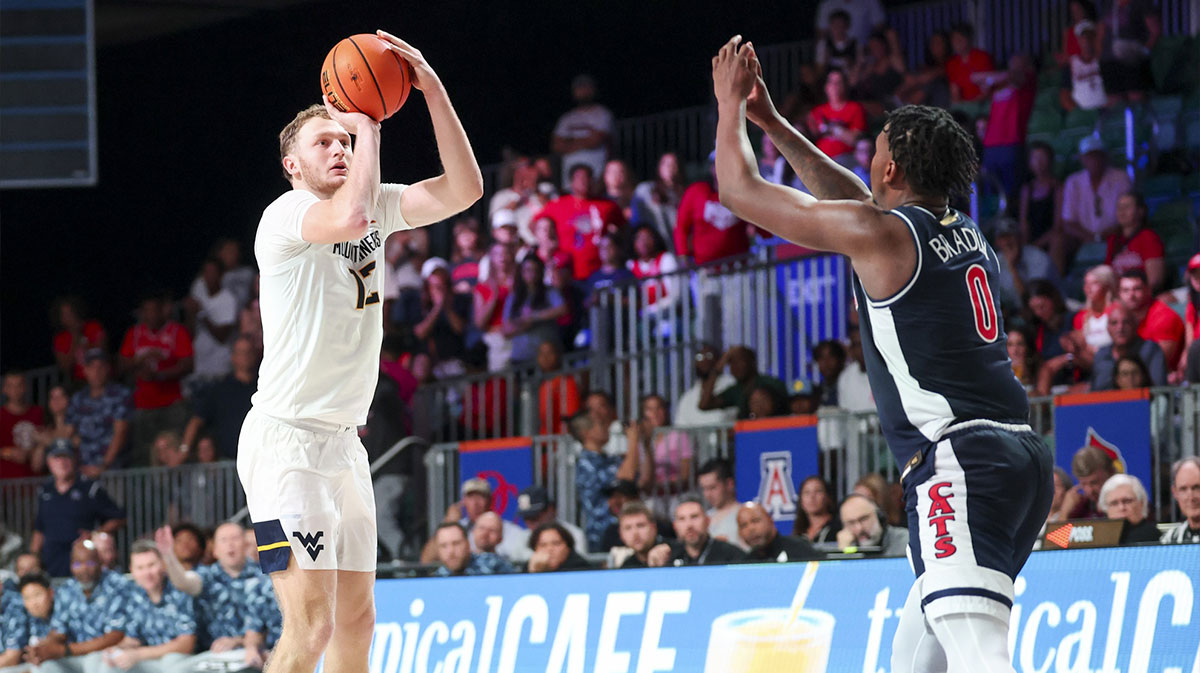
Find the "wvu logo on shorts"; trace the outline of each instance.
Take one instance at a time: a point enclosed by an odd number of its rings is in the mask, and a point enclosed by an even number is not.
[[[932,502],[927,517],[927,524],[934,527],[936,540],[933,545],[937,551],[935,557],[939,559],[951,556],[958,551],[948,530],[948,523],[955,520],[955,511],[949,501],[954,497],[953,493],[942,493],[943,490],[948,490],[952,486],[950,482],[939,482],[929,487],[928,494]]]
[[[305,534],[294,530],[293,535],[303,546],[310,556],[313,561],[316,561],[318,554],[324,549],[324,545],[319,543],[324,534],[324,531],[317,531],[315,535]]]
[[[757,500],[775,521],[795,520],[797,497],[792,476],[792,454],[788,451],[774,451],[760,454],[760,470],[761,478]]]

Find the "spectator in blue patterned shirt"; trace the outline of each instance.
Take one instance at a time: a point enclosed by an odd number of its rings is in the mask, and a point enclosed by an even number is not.
[[[67,412],[67,423],[74,427],[78,436],[81,461],[81,471],[90,478],[95,478],[106,469],[119,461],[128,439],[133,407],[131,390],[121,385],[109,381],[111,367],[106,351],[97,348],[88,350],[84,357],[84,370],[87,386],[72,396]]]
[[[436,569],[433,574],[442,577],[464,575],[478,575],[503,574],[516,572],[514,567],[498,555],[486,552],[471,553],[466,529],[462,524],[452,521],[441,523],[435,531],[434,538],[441,566]]]
[[[70,560],[72,579],[66,581],[56,592],[48,637],[37,644],[26,648],[26,659],[31,663],[40,665],[39,673],[74,673],[93,670],[101,661],[101,652],[122,641],[130,608],[130,583],[116,573],[103,569],[93,544],[88,540],[79,540],[72,546]]]
[[[251,593],[260,581],[269,581],[257,564],[247,560],[244,547],[245,543],[244,528],[237,523],[227,522],[217,528],[213,536],[213,553],[217,562],[190,571],[184,569],[175,556],[173,536],[169,527],[165,527],[156,532],[156,544],[165,561],[169,579],[178,588],[196,598],[198,630],[198,648],[223,657],[212,657],[207,654],[198,655],[191,660],[193,668],[200,658],[227,661],[242,661],[246,618],[249,613]]]
[[[249,668],[262,669],[269,653],[275,646],[281,634],[282,628],[282,615],[276,599],[272,582],[265,580],[258,583],[250,595],[250,603],[245,624],[244,644],[245,648],[244,664]]]
[[[103,658],[107,665],[124,670],[136,667],[140,671],[160,670],[177,664],[194,650],[196,639],[196,626],[193,599],[167,582],[163,558],[154,543],[148,540],[139,540],[133,544],[130,554],[130,572],[136,585],[131,591],[124,638],[119,644],[104,651]],[[152,662],[152,666],[142,665]]]
[[[23,574],[17,590],[4,588],[0,594],[0,666],[12,666],[20,663],[25,648],[30,645],[36,645],[48,635],[53,605],[53,591],[49,577],[42,573]]]
[[[605,530],[616,523],[616,517],[610,509],[605,491],[609,484],[618,479],[631,481],[636,477],[638,452],[626,451],[624,456],[609,456],[604,449],[609,436],[609,429],[595,419],[594,415],[584,411],[571,418],[568,423],[569,432],[582,446],[576,469],[576,484],[579,503],[585,517],[584,531],[587,539],[587,548],[594,551],[607,550],[601,545]]]
[[[77,459],[70,443],[58,439],[47,454],[47,462],[52,478],[40,488],[38,495],[38,509],[30,544],[30,551],[40,554],[45,567],[52,577],[66,577],[70,569],[72,545],[94,529],[112,533],[124,524],[125,512],[114,503],[105,490],[97,483],[80,476],[77,471]]]

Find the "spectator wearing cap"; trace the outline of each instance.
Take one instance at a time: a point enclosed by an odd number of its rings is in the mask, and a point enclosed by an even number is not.
[[[1117,97],[1111,94],[1105,84],[1105,70],[1101,64],[1096,26],[1092,21],[1084,20],[1074,24],[1073,33],[1078,49],[1078,53],[1070,55],[1063,69],[1059,100],[1063,109],[1069,111],[1078,108],[1089,110],[1101,109],[1115,103]]]
[[[560,117],[552,133],[551,149],[559,158],[563,169],[562,180],[564,184],[574,180],[573,166],[584,165],[590,168],[592,177],[601,174],[608,159],[610,142],[614,121],[612,113],[604,106],[596,102],[597,86],[594,78],[586,74],[579,74],[572,80],[571,89],[575,107]]]
[[[250,337],[244,335],[236,338],[232,344],[232,372],[197,395],[193,404],[194,412],[184,431],[180,450],[186,455],[195,447],[201,429],[206,429],[208,434],[213,438],[220,456],[225,459],[236,459],[241,426],[251,406],[251,398],[257,389],[257,376],[261,356]]]
[[[534,485],[523,489],[518,496],[518,515],[529,530],[533,530],[544,524],[556,522],[568,531],[573,539],[573,550],[582,554],[588,553],[586,537],[582,529],[568,522],[559,520],[556,504],[550,497],[546,489],[541,486]]]
[[[600,239],[605,233],[619,233],[627,227],[627,221],[617,204],[605,198],[593,198],[592,189],[594,170],[586,164],[578,164],[570,168],[570,192],[550,202],[535,216],[535,221],[547,216],[555,222],[559,248],[572,256],[575,280],[583,281],[600,267],[600,261],[597,246]]]
[[[15,591],[5,585],[0,596],[0,666],[14,666],[20,662],[26,647],[42,642],[49,634],[54,605],[54,590],[50,578],[43,572],[20,574],[20,581]]]
[[[510,161],[511,175],[511,185],[495,192],[490,200],[488,210],[490,218],[504,209],[514,213],[520,238],[525,243],[531,245],[537,243],[532,227],[533,216],[545,205],[546,199],[538,190],[538,171],[529,157],[519,156]]]
[[[747,560],[753,562],[792,562],[818,559],[822,557],[807,539],[780,534],[774,521],[762,505],[754,502],[747,502],[741,506],[737,514],[737,523],[740,536],[750,547],[747,553]]]
[[[1059,281],[1057,269],[1049,255],[1038,247],[1029,245],[1022,238],[1021,228],[1017,220],[1008,216],[1002,216],[993,221],[993,232],[995,248],[1000,264],[1000,276],[998,284],[1003,305],[1015,308],[1020,306],[1027,284],[1035,280],[1044,280],[1057,285]]]
[[[460,523],[453,521],[445,521],[438,526],[431,540],[439,566],[433,573],[434,576],[445,577],[454,576],[504,574],[513,573],[517,570],[507,561],[495,553],[483,552],[472,552],[465,527]]]
[[[71,546],[70,557],[71,577],[59,587],[55,595],[49,633],[44,640],[28,648],[26,656],[28,662],[39,666],[38,671],[67,672],[96,670],[103,662],[103,651],[121,642],[135,607],[132,600],[132,585],[118,573],[103,569],[93,545],[87,540],[78,540]]]
[[[1183,357],[1179,367],[1183,380],[1189,383],[1200,383],[1200,346],[1196,345],[1200,331],[1200,252],[1191,257],[1187,265],[1185,288],[1186,295],[1184,319],[1184,332]]]
[[[47,465],[52,476],[38,491],[38,508],[29,550],[40,554],[44,568],[55,578],[69,575],[72,545],[85,531],[100,530],[111,533],[125,524],[125,512],[115,504],[102,486],[79,474],[75,451],[66,440],[57,440],[47,454]]]
[[[709,520],[702,501],[696,496],[684,496],[676,505],[673,523],[677,541],[660,543],[648,553],[648,564],[652,567],[708,565],[715,565],[744,562],[746,554],[736,546],[713,538],[709,533]]]
[[[24,371],[6,371],[3,377],[4,402],[0,409],[0,479],[29,477],[33,475],[31,463],[36,445],[37,431],[43,424],[43,411],[41,407],[30,403],[28,397],[28,382]]]
[[[131,587],[123,638],[119,643],[104,650],[103,659],[106,665],[125,671],[145,663],[152,667],[140,666],[140,670],[173,666],[195,650],[197,627],[193,598],[172,585],[167,578],[163,559],[153,541],[140,539],[133,544],[130,554],[130,572],[135,586]]]
[[[820,387],[807,380],[799,379],[792,382],[790,394],[788,401],[788,412],[793,415],[809,415],[817,413],[821,404],[821,398],[822,392]]]
[[[1162,534],[1160,541],[1164,544],[1200,543],[1200,457],[1190,456],[1177,461],[1172,465],[1171,474],[1172,493],[1183,519]]]
[[[422,317],[413,327],[414,335],[434,362],[435,374],[445,375],[456,370],[461,373],[467,332],[469,327],[470,301],[469,295],[455,293],[452,288],[449,266],[442,258],[431,258],[425,262],[422,271],[424,285],[421,299]]]
[[[169,319],[169,301],[159,293],[145,296],[140,305],[138,323],[127,331],[120,350],[120,370],[132,374],[135,379],[131,458],[130,463],[135,466],[149,466],[153,440],[161,430],[182,428],[189,418],[186,404],[182,396],[181,380],[193,371],[193,344],[191,336],[182,325]]]
[[[1116,209],[1119,197],[1133,188],[1127,173],[1111,166],[1102,140],[1098,135],[1089,135],[1080,140],[1079,151],[1083,168],[1067,176],[1064,184],[1061,219],[1050,240],[1050,253],[1061,270],[1067,268],[1067,263],[1083,243],[1102,241],[1117,228]]]
[[[467,531],[471,550],[476,552],[475,542],[471,534],[477,521],[484,513],[493,511],[493,493],[491,485],[487,480],[479,477],[472,477],[464,481],[461,487],[461,496],[459,501],[450,505],[442,521],[459,523]],[[502,539],[495,551],[506,559],[522,561],[529,556],[524,547],[528,533],[511,521],[502,520]],[[422,559],[427,562],[435,557],[436,547],[431,539],[422,555]]]
[[[528,249],[519,233],[517,220],[513,211],[506,209],[501,209],[492,214],[490,219],[492,235],[495,242],[511,246],[517,251],[517,257],[522,259]],[[481,278],[486,278],[489,272],[487,260],[485,260],[480,270]]]
[[[83,473],[97,476],[104,470],[120,461],[128,439],[133,411],[133,400],[128,388],[110,381],[111,366],[104,350],[92,349],[84,357],[84,371],[87,387],[72,395],[67,414],[67,422],[74,427],[78,437],[80,454]]]

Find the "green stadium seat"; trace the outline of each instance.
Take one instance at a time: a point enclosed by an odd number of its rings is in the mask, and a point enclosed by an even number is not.
[[[1090,135],[1094,130],[1089,127],[1077,127],[1073,128],[1065,128],[1060,131],[1052,144],[1059,159],[1066,160],[1077,158],[1079,143],[1084,137]]]
[[[1074,266],[1078,267],[1089,268],[1105,262],[1107,251],[1107,246],[1106,242],[1100,241],[1098,242],[1086,242],[1081,245],[1075,257]]]
[[[1195,118],[1187,123],[1184,135],[1186,148],[1190,151],[1195,152],[1200,152],[1200,118]]]
[[[1193,221],[1193,210],[1190,200],[1180,199],[1163,204],[1155,209],[1149,217],[1149,222],[1152,228],[1165,240],[1180,237],[1186,237],[1189,241],[1194,240],[1195,232]]]
[[[1058,67],[1049,67],[1041,71],[1038,76],[1037,84],[1039,89],[1047,89],[1052,88],[1056,90],[1060,87],[1062,80],[1062,69]]]
[[[1184,82],[1183,77],[1191,59],[1188,50],[1190,39],[1187,35],[1165,35],[1160,37],[1151,53],[1150,67],[1154,80],[1156,89],[1161,92],[1171,92],[1180,90]]]
[[[1039,110],[1048,112],[1052,111],[1061,116],[1062,110],[1060,103],[1059,93],[1060,91],[1058,86],[1053,87],[1039,88],[1035,98],[1034,109],[1035,116]]]
[[[1056,110],[1047,110],[1035,108],[1031,115],[1028,126],[1028,134],[1041,133],[1055,133],[1062,128],[1062,115]]]
[[[1178,174],[1165,173],[1145,178],[1141,183],[1140,190],[1147,200],[1166,197],[1168,201],[1172,197],[1178,197],[1181,193],[1181,188],[1183,180],[1182,176]]]
[[[1094,128],[1100,116],[1099,110],[1085,110],[1077,107],[1067,113],[1063,126],[1069,128],[1084,127]]]

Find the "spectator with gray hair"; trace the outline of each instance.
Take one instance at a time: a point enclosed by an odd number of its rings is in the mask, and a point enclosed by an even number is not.
[[[432,538],[441,564],[432,575],[443,577],[469,575],[505,574],[516,572],[513,566],[496,554],[488,552],[471,553],[466,527],[456,521],[445,521],[437,527]]]
[[[1171,470],[1172,493],[1184,519],[1162,535],[1160,541],[1165,544],[1192,543],[1200,543],[1200,457],[1189,456],[1175,462]]]
[[[1150,507],[1146,490],[1138,478],[1128,474],[1115,474],[1106,481],[1101,489],[1098,500],[1099,509],[1109,518],[1126,520],[1118,543],[1122,546],[1139,543],[1158,542],[1160,535],[1152,518],[1149,517]]]

